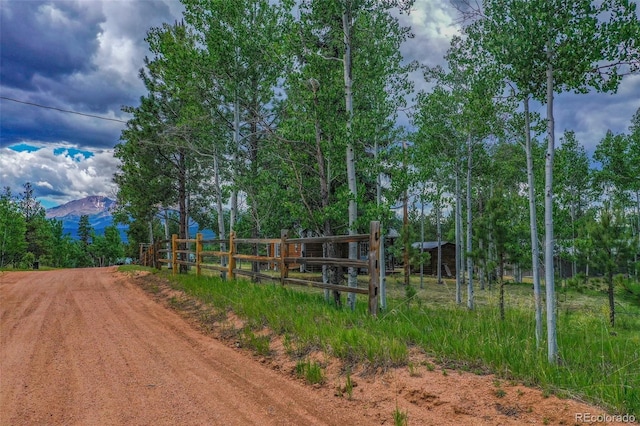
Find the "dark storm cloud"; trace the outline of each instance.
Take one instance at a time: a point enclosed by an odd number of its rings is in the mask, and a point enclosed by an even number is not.
[[[89,117],[73,116],[57,111],[47,110],[40,110],[33,112],[31,106],[17,104],[9,106],[3,100],[2,115],[2,133],[0,137],[0,147],[6,147],[23,141],[58,142],[62,141],[74,144],[83,149],[101,148],[111,148],[117,143],[124,124],[110,121],[97,120]]]
[[[624,78],[615,94],[605,93],[591,93],[587,95],[566,93],[558,96],[554,110],[554,114],[557,119],[556,134],[561,135],[566,130],[574,130],[578,141],[582,143],[587,151],[592,154],[598,144],[606,135],[607,131],[611,130],[614,134],[627,133],[634,113],[640,108],[640,75],[629,75]]]
[[[149,50],[144,39],[149,28],[173,21],[179,6],[161,1],[10,1],[2,1],[1,80],[2,96],[50,107],[87,113],[125,121],[130,117],[121,111],[122,106],[136,106],[145,89],[137,75]],[[82,147],[111,148],[118,142],[124,124],[86,118],[4,100],[0,103],[0,147],[15,144],[24,140],[72,143]]]
[[[87,71],[92,67],[91,60],[98,46],[96,36],[100,30],[100,24],[105,21],[105,16],[88,2],[81,3],[61,1],[52,2],[32,1],[9,1],[2,4],[0,31],[0,47],[2,54],[2,63],[0,77],[4,86],[33,90],[38,88],[33,78],[36,74],[53,79],[60,79],[73,73]]]

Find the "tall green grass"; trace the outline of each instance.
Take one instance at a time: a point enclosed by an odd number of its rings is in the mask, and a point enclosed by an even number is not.
[[[363,298],[354,312],[325,303],[321,294],[305,292],[272,284],[257,285],[244,281],[223,281],[216,278],[181,275],[170,278],[175,286],[221,310],[232,310],[255,327],[267,326],[276,333],[285,336],[287,351],[301,358],[315,350],[321,350],[350,364],[361,363],[373,368],[398,366],[407,364],[408,348],[413,345],[421,348],[447,367],[480,373],[491,372],[503,378],[516,380],[561,396],[576,397],[601,405],[614,413],[640,415],[640,309],[634,309],[636,314],[621,318],[615,330],[610,328],[604,302],[597,298],[579,300],[587,305],[585,309],[559,309],[557,332],[561,359],[559,365],[549,365],[544,346],[536,349],[533,312],[515,303],[506,309],[506,319],[501,321],[498,309],[488,304],[471,311],[450,303],[427,304],[414,297],[409,301],[405,298],[389,299],[387,309],[374,319],[366,313],[366,302]]]

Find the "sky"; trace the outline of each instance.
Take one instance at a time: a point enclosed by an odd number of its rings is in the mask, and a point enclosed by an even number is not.
[[[118,164],[112,153],[129,116],[120,110],[122,106],[137,106],[145,90],[138,74],[145,56],[149,54],[144,38],[149,29],[181,18],[182,5],[176,0],[80,0],[74,1],[0,0],[0,188],[9,187],[14,195],[22,192],[24,183],[31,182],[40,201],[46,208],[91,195],[102,195],[115,198],[116,188],[111,180]],[[625,78],[616,95],[591,93],[583,95],[565,94],[557,96],[555,105],[556,135],[560,136],[565,129],[573,130],[590,154],[609,129],[616,133],[627,132],[632,116],[640,106],[640,74]],[[410,24],[415,37],[406,42],[402,49],[405,58],[429,66],[441,65],[451,37],[458,32],[458,13],[447,0],[416,0],[410,15],[402,17],[404,24]],[[417,72],[414,76],[417,91],[428,87]],[[532,109],[544,115],[544,106],[534,105]]]

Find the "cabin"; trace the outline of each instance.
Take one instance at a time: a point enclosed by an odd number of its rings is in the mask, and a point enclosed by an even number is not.
[[[443,277],[455,277],[456,273],[456,245],[453,243],[445,241],[441,241],[441,272]],[[424,273],[427,275],[437,276],[438,250],[438,241],[428,241],[426,242],[415,242],[411,246],[422,251],[430,254],[430,258],[424,265]]]
[[[323,257],[323,244],[319,243],[297,243],[295,244],[288,244],[288,249],[289,257]],[[299,268],[301,272],[319,272],[323,268],[319,265],[291,264],[288,268],[293,269]],[[358,255],[360,260],[367,260],[369,257],[369,241],[358,242]],[[335,245],[336,255],[334,257],[348,259],[348,243],[339,243]],[[390,246],[400,236],[394,229],[390,229],[385,238],[385,245]],[[271,243],[268,247],[268,256],[280,257],[280,243]],[[387,250],[385,250],[386,266],[386,271],[393,271],[395,263],[393,255]],[[277,270],[278,265],[277,262],[269,262],[269,269]],[[305,237],[309,237],[313,236],[311,231],[302,233]],[[366,268],[365,270],[360,272],[366,272]]]

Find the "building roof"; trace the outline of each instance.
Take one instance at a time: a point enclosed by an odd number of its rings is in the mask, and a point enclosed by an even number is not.
[[[438,242],[436,241],[428,241],[426,242],[416,242],[412,243],[412,247],[414,248],[418,248],[422,247],[422,250],[429,250],[434,249],[438,247]],[[447,244],[453,244],[446,241],[441,241],[441,246],[443,246]]]
[[[400,237],[400,235],[397,230],[393,228],[389,228],[386,238],[390,239],[394,239]]]

